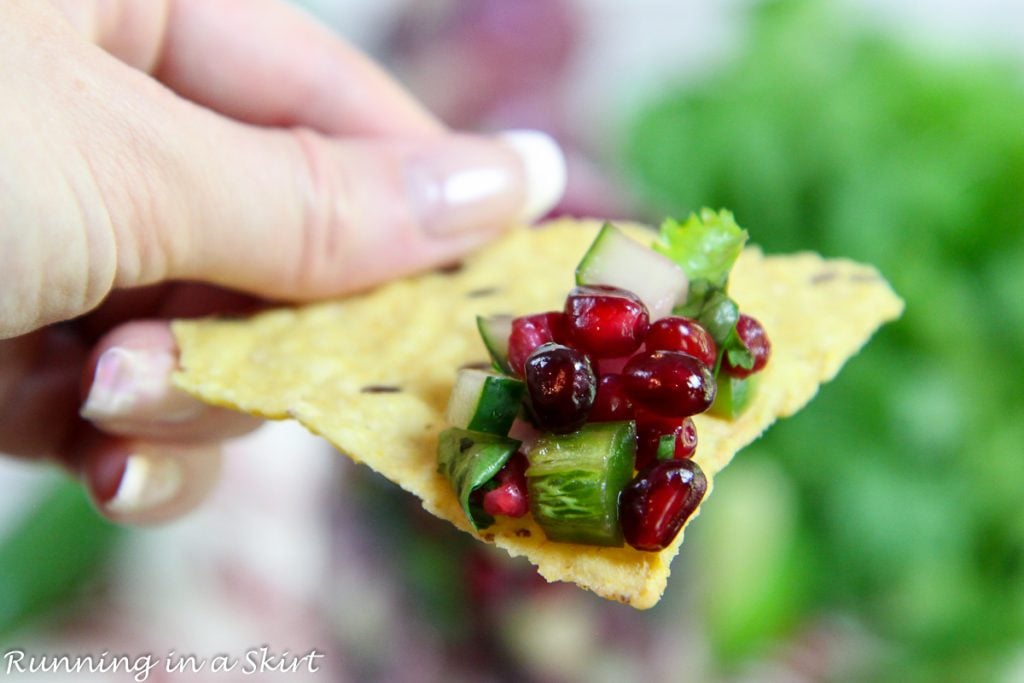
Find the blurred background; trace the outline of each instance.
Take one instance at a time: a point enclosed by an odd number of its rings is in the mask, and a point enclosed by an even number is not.
[[[466,129],[541,128],[555,134],[570,154],[570,191],[555,213],[658,220],[705,206],[728,207],[768,252],[810,249],[875,264],[908,302],[904,318],[884,329],[802,413],[775,426],[722,473],[675,566],[666,596],[656,608],[642,613],[538,578],[526,562],[510,560],[421,512],[417,502],[289,423],[272,425],[231,445],[222,484],[211,503],[183,521],[154,530],[117,529],[97,519],[76,486],[55,473],[0,460],[0,652],[15,647],[36,653],[235,654],[265,645],[277,653],[325,652],[320,679],[348,681],[1024,681],[1024,192],[1024,6],[1017,0],[774,0],[430,0],[307,0],[301,4],[380,60],[450,125]],[[75,680],[130,680],[126,676],[74,676]]]

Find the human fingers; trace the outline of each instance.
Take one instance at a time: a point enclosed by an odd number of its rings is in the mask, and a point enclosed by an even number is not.
[[[358,291],[403,275],[450,262],[490,240],[512,224],[530,222],[548,211],[562,194],[565,184],[564,160],[553,140],[540,133],[521,131],[494,138],[466,135],[448,135],[429,140],[335,140],[304,130],[285,132],[234,128],[219,139],[233,150],[231,156],[218,156],[211,147],[201,170],[203,180],[186,190],[191,200],[190,218],[174,227],[187,232],[165,256],[169,267],[165,277],[200,280],[251,292],[272,299],[308,300]],[[239,201],[240,190],[259,201]]]
[[[178,444],[112,437],[98,432],[90,432],[79,435],[75,462],[80,476],[98,510],[107,517],[119,523],[140,525],[160,523],[179,517],[198,506],[212,491],[218,479],[222,458],[219,444]]]
[[[504,226],[541,215],[559,198],[565,183],[564,160],[550,137],[523,133],[503,139],[460,135],[339,141],[304,129],[266,129],[239,124],[179,98],[139,73],[91,46],[77,44],[36,5],[1,5],[2,52],[19,62],[21,69],[0,71],[0,89],[18,94],[17,105],[0,106],[0,154],[18,161],[13,190],[0,196],[0,226],[4,226],[4,286],[0,291],[0,338],[14,336],[92,309],[113,290],[179,278],[215,283],[272,298],[307,299],[353,291],[409,272],[450,261],[497,234]]]
[[[84,401],[80,413],[90,426],[80,431],[67,446],[66,459],[79,474],[99,511],[116,522],[131,524],[153,524],[175,519],[196,507],[213,491],[221,461],[220,441],[246,433],[262,423],[255,417],[205,404],[173,386],[172,376],[177,366],[177,352],[167,320],[151,320],[124,323],[104,336],[93,350],[83,372]]]
[[[172,376],[177,367],[177,351],[167,320],[132,321],[116,328],[102,338],[93,350],[82,375],[84,400],[79,414],[107,434],[132,439],[180,445],[207,443],[247,433],[261,424],[259,419],[235,411],[209,406],[173,386]]]
[[[155,76],[179,95],[238,120],[266,126],[306,126],[327,134],[372,135],[432,135],[443,129],[437,120],[378,66],[317,21],[294,6],[273,0],[108,0],[104,1],[54,0],[79,33],[127,63]]]
[[[151,286],[117,290],[111,293],[98,308],[75,320],[72,327],[88,348],[92,348],[110,331],[127,322],[151,319],[169,319],[203,317],[214,314],[225,315],[250,315],[265,307],[267,302],[259,298],[236,291],[194,282],[166,282]]]
[[[89,352],[89,340],[97,337],[88,318],[71,325],[52,326],[21,337],[0,341],[0,452],[23,457],[52,457],[76,469],[76,443],[83,419],[90,419],[110,435],[180,444],[195,444],[214,441],[241,434],[258,426],[260,421],[233,411],[211,407],[192,399],[172,386],[170,379],[176,365],[176,350],[166,321],[153,320],[127,323],[103,334]],[[149,310],[168,316],[192,315],[213,310],[251,310],[251,303],[224,292],[204,289],[196,285],[184,285],[155,292],[146,299],[157,299]],[[125,311],[108,313],[102,309],[95,315],[112,320],[123,320]],[[199,308],[202,302],[216,309]],[[124,301],[129,312],[133,303]]]
[[[208,406],[176,390],[169,381],[177,359],[166,321],[126,323],[103,337],[88,359],[82,342],[71,326],[53,326],[15,339],[0,341],[0,452],[27,457],[53,458],[81,478],[100,512],[120,523],[141,524],[157,523],[178,517],[197,506],[213,489],[219,469],[221,440],[255,429],[261,421],[247,415]],[[81,414],[91,423],[78,418],[80,383],[86,395]],[[180,307],[170,291],[166,305],[171,310]]]
[[[87,353],[83,344],[68,330],[58,326],[49,328],[16,338],[0,341],[0,453],[31,457],[54,456],[75,429],[78,404],[81,369]]]

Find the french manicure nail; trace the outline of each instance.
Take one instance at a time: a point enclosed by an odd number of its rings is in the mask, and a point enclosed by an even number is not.
[[[181,463],[175,458],[136,454],[127,457],[120,482],[112,498],[104,503],[104,507],[110,512],[123,515],[130,515],[154,509],[174,499],[181,489],[183,478]]]
[[[524,165],[525,189],[525,197],[521,218],[524,222],[531,223],[542,217],[554,207],[564,194],[567,180],[567,170],[565,157],[557,142],[549,135],[543,132],[534,130],[510,130],[499,134],[498,138],[515,150]]]
[[[168,350],[144,350],[113,347],[103,352],[98,360],[93,381],[88,395],[80,411],[81,417],[101,423],[129,420],[178,423],[196,416],[204,409],[201,403],[172,385],[171,380],[177,361]]]
[[[490,139],[467,136],[452,136],[411,160],[406,170],[407,187],[414,209],[427,233],[440,236],[502,227],[516,221],[532,222],[550,210],[563,194],[566,180],[565,160],[558,146],[550,136],[536,131],[509,131]]]

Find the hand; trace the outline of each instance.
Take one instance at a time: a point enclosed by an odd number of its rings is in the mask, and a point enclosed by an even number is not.
[[[0,451],[28,457],[55,457],[82,477],[102,512],[119,521],[142,523],[169,519],[193,507],[211,487],[218,465],[218,441],[254,427],[253,419],[200,404],[169,386],[177,354],[165,321],[169,317],[240,310],[258,298],[306,300],[352,292],[397,276],[451,261],[518,221],[534,219],[549,209],[565,188],[564,162],[555,144],[540,134],[523,132],[494,138],[451,134],[372,63],[298,11],[269,0],[58,1],[6,0],[0,11],[0,191]]]

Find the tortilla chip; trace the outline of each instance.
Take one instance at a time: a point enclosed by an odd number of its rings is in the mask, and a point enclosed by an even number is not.
[[[488,356],[475,327],[476,314],[510,313],[519,315],[561,308],[573,281],[574,268],[600,227],[600,222],[560,220],[537,229],[520,229],[465,260],[460,268],[428,273],[341,300],[266,312],[247,320],[177,321],[173,329],[182,354],[176,384],[204,401],[271,418],[293,418],[327,439],[352,459],[366,464],[421,499],[426,510],[516,556],[525,555],[548,581],[571,581],[600,595],[639,608],[650,608],[660,599],[683,534],[668,549],[655,553],[550,542],[531,518],[506,519],[479,533],[473,532],[448,482],[436,472],[436,446],[450,389],[460,366],[486,362]],[[824,260],[813,253],[766,257],[751,247],[742,254],[731,277],[730,292],[743,310],[761,321],[773,343],[773,356],[761,376],[758,394],[743,415],[731,422],[700,415],[695,418],[700,442],[696,457],[711,483],[714,475],[777,418],[797,412],[883,322],[899,317],[903,303],[873,268],[844,260]],[[633,225],[629,233],[649,243],[654,233]]]

